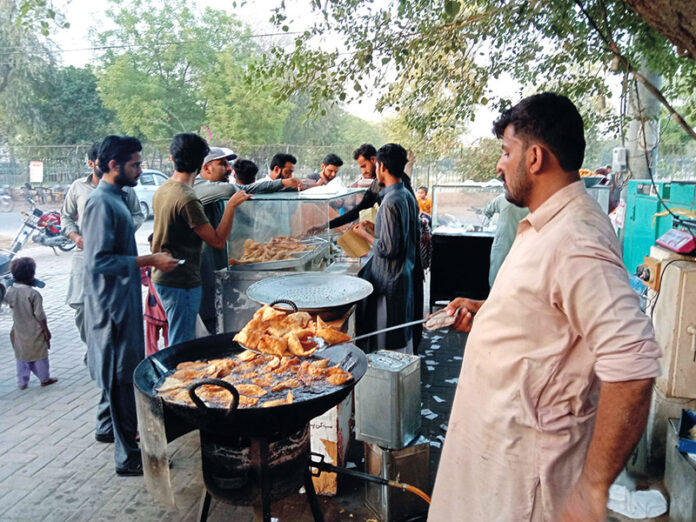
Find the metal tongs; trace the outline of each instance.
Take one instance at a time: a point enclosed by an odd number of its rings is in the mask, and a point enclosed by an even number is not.
[[[372,332],[360,335],[353,338],[347,341],[351,343],[358,340],[374,336],[389,331],[401,329],[406,327],[425,323],[424,327],[429,330],[434,330],[451,326],[455,323],[461,309],[462,308],[457,309],[452,316],[447,315],[446,310],[443,308],[427,317],[398,325],[385,328]]]

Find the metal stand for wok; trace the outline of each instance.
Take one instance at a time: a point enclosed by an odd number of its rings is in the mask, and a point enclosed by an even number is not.
[[[268,470],[269,454],[269,441],[264,438],[252,438],[250,442],[251,465],[257,478],[257,483],[261,485],[261,503],[253,505],[255,522],[271,522],[271,477]],[[225,387],[233,396],[233,402],[230,409],[231,414],[237,409],[239,402],[239,394],[235,387],[231,384],[218,379],[201,379],[188,388],[189,395],[195,404],[202,409],[207,409],[206,405],[195,393],[196,389],[205,384],[210,384]],[[312,475],[309,458],[304,473],[304,483],[306,494],[315,522],[325,522],[321,511],[312,479]],[[206,522],[208,516],[212,498],[210,491],[205,486],[199,509],[199,522]]]
[[[251,443],[252,466],[259,479],[261,486],[261,504],[253,505],[255,522],[271,522],[271,503],[270,482],[266,467],[269,448],[267,440],[263,439],[253,439]],[[304,485],[307,498],[315,522],[325,522],[312,480],[312,473],[309,465],[311,461],[308,460],[304,475]],[[199,508],[199,522],[206,522],[211,504],[212,495],[205,487]]]

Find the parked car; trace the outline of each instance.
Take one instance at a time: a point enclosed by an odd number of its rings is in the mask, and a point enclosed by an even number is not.
[[[155,192],[168,178],[165,174],[157,170],[149,169],[143,169],[142,173],[134,189],[140,201],[141,210],[145,216],[145,219],[152,215],[152,199]]]

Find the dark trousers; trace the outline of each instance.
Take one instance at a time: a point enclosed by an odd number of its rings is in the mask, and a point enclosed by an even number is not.
[[[97,413],[97,433],[106,434],[113,430],[114,438],[114,455],[116,468],[131,468],[141,463],[140,450],[136,441],[137,421],[133,383],[121,384],[113,383],[107,388],[103,389]]]

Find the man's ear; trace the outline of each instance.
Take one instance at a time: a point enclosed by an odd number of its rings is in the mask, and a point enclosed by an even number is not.
[[[539,175],[543,170],[544,166],[544,162],[549,159],[545,156],[549,153],[544,147],[538,144],[534,144],[529,146],[527,150],[527,164],[528,172],[533,175]]]
[[[113,159],[108,162],[109,172],[110,173],[120,173],[120,167],[118,163]]]

